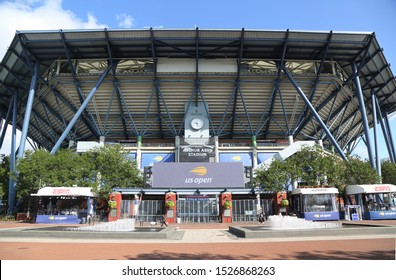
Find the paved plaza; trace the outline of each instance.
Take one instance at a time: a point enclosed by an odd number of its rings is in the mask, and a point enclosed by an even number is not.
[[[18,222],[0,222],[0,260],[156,260],[172,259],[177,260],[395,260],[396,221],[380,221],[372,222],[362,221],[361,224],[388,227],[387,233],[381,234],[361,234],[341,236],[321,236],[319,230],[317,236],[303,237],[296,236],[285,238],[242,238],[234,235],[228,230],[230,226],[257,226],[257,223],[229,224],[212,223],[208,224],[172,224],[165,230],[174,232],[170,238],[159,239],[145,238],[89,238],[90,233],[85,233],[88,237],[78,238],[69,236],[66,231],[63,236],[54,237],[50,234],[39,237],[20,235],[16,232],[31,229],[44,228],[55,225],[33,224]],[[9,231],[16,233],[10,236]],[[393,229],[389,233],[389,227]]]

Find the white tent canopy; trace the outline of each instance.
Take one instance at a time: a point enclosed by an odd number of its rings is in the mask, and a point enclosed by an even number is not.
[[[347,186],[346,190],[346,194],[348,195],[352,194],[371,193],[389,193],[396,192],[396,186],[391,184],[369,184],[365,185],[351,185]]]
[[[292,190],[292,194],[338,194],[339,192],[337,188],[299,188]]]

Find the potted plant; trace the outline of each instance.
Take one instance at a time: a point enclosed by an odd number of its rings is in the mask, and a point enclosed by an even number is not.
[[[224,209],[230,209],[232,205],[232,202],[230,201],[225,201],[223,205]]]
[[[109,208],[116,208],[117,206],[117,202],[113,200],[109,200],[108,203]]]
[[[280,205],[284,207],[289,206],[289,201],[286,199],[282,199],[280,203]]]
[[[165,202],[165,206],[170,209],[173,209],[174,205],[175,205],[174,202],[175,201],[169,200]]]

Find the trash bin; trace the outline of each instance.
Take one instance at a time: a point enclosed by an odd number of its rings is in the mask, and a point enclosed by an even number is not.
[[[181,218],[178,217],[176,220],[176,221],[179,225],[181,222]]]
[[[353,213],[352,215],[351,213],[351,220],[355,220],[353,221],[359,220],[358,215],[357,213]]]

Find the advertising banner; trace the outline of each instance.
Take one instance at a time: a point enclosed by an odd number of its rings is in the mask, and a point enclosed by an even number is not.
[[[396,219],[396,210],[389,210],[385,211],[369,211],[370,219],[373,220],[378,220],[391,219]]]
[[[175,154],[173,153],[142,153],[142,160],[141,167],[143,168],[147,166],[151,166],[156,163],[163,162],[174,162],[175,160]]]
[[[252,153],[250,152],[235,152],[233,153],[221,153],[219,154],[220,160],[220,162],[239,162],[243,163],[244,166],[252,166]]]
[[[244,181],[244,168],[242,162],[228,163],[208,163],[154,163],[153,168],[152,187],[155,188],[242,188],[245,186]]]
[[[339,214],[339,212],[306,212],[305,215],[305,219],[308,220],[318,221],[329,220],[338,220],[340,219]]]
[[[77,215],[37,215],[36,219],[36,223],[58,224],[78,224],[82,221],[81,220]]]

